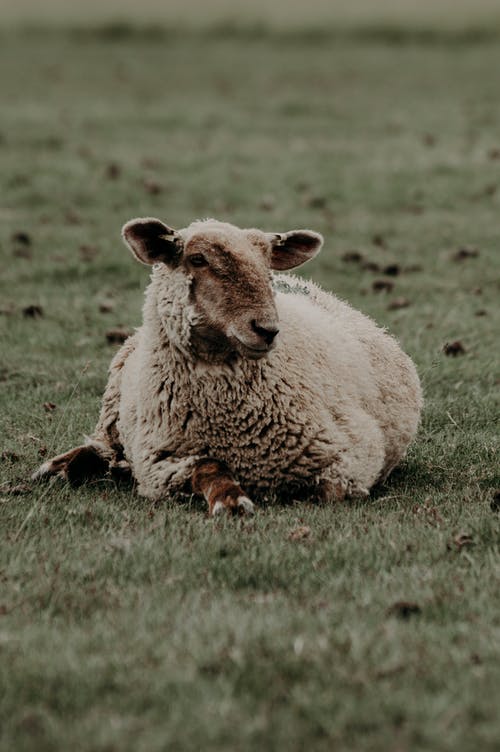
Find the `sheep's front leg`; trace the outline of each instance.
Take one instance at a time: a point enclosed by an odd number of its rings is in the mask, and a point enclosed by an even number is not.
[[[233,477],[227,465],[219,460],[207,458],[197,462],[192,474],[192,489],[195,494],[204,496],[208,504],[210,516],[214,516],[226,512],[234,514],[254,514],[254,505]]]
[[[45,479],[52,479],[58,477],[68,481],[75,486],[93,478],[105,475],[110,466],[112,452],[106,447],[95,442],[90,443],[74,448],[63,454],[56,456],[42,464],[32,476],[32,480]]]

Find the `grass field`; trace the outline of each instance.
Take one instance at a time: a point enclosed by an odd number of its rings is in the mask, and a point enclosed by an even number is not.
[[[455,32],[467,29],[491,30],[492,26],[500,31],[500,8],[497,0],[421,0],[417,3],[413,0],[310,0],[306,3],[301,0],[254,0],[250,3],[236,3],[232,0],[142,0],[139,4],[133,0],[87,0],[84,4],[78,0],[2,0],[0,23],[8,26],[50,26],[62,28],[69,25],[90,28],[105,24],[122,24],[133,27],[179,26],[185,29],[211,29],[219,27],[255,28],[282,31],[313,29],[328,27],[344,30],[383,28],[395,31],[429,30],[435,32]]]
[[[384,44],[377,40],[278,35],[141,36],[62,32],[2,34],[0,49],[0,337],[0,537],[0,749],[12,751],[320,750],[387,752],[495,750],[500,736],[500,605],[498,426],[500,186],[500,50],[497,43],[440,42]],[[406,462],[369,501],[328,507],[293,502],[262,508],[252,521],[210,521],[198,502],[151,507],[130,488],[106,480],[80,488],[29,486],[29,474],[46,456],[74,445],[94,426],[113,348],[105,338],[109,328],[138,326],[147,269],[136,264],[118,239],[123,221],[147,213],[179,227],[201,215],[279,231],[305,226],[325,233],[325,250],[303,272],[390,328],[417,363],[427,397],[421,430]],[[443,345],[459,341],[464,352],[446,356]],[[374,282],[393,283],[393,290],[375,292]]]

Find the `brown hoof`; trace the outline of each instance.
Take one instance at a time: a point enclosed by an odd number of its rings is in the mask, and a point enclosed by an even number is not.
[[[210,510],[210,515],[214,517],[225,513],[242,516],[252,516],[255,512],[255,507],[252,501],[247,496],[240,496],[235,499],[231,497],[226,497],[223,499],[216,499]]]
[[[82,446],[69,451],[50,460],[45,463],[33,474],[32,479],[49,479],[59,477],[64,479],[73,485],[78,486],[90,479],[104,475],[108,471],[109,463],[91,446]]]

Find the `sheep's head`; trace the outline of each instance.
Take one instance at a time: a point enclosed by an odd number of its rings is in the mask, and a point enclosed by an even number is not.
[[[190,333],[191,347],[201,357],[238,354],[245,358],[256,359],[263,357],[274,347],[279,330],[279,322],[271,282],[273,270],[284,271],[298,266],[315,256],[323,242],[321,235],[305,229],[283,233],[266,233],[256,229],[240,229],[232,225],[212,220],[196,222],[181,231],[173,230],[156,218],[131,219],[123,228],[123,238],[138,260],[148,265],[161,264],[178,274],[182,273],[190,283],[190,302],[195,314]]]

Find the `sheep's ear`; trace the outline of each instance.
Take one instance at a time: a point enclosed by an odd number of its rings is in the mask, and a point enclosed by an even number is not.
[[[291,269],[300,265],[311,259],[318,253],[322,246],[323,242],[323,237],[318,233],[308,230],[296,230],[285,233],[277,234],[268,233],[267,237],[271,244],[271,268],[280,271]]]
[[[183,241],[179,233],[156,218],[137,218],[126,223],[122,230],[122,237],[137,259],[144,264],[151,265],[158,263],[164,263],[172,266],[176,265],[183,251]]]

